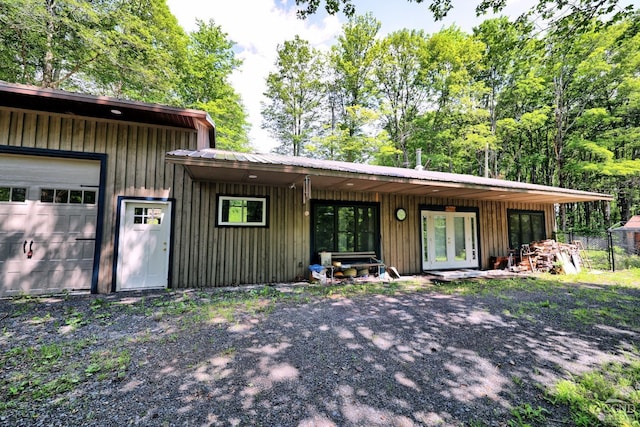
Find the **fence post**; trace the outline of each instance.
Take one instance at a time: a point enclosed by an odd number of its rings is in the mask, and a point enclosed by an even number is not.
[[[611,230],[607,230],[608,238],[608,242],[609,262],[610,268],[614,273],[615,271],[615,265],[614,252],[612,234]]]

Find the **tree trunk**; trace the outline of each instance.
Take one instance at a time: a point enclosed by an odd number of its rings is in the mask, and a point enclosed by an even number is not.
[[[47,88],[51,88],[55,87],[53,78],[54,70],[53,61],[54,63],[53,43],[55,28],[55,6],[56,0],[46,0],[47,17],[46,30],[46,49],[44,57],[43,70],[42,87]]]

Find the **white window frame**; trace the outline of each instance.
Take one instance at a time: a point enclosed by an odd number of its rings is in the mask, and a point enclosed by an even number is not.
[[[242,227],[267,227],[268,215],[268,197],[242,196],[228,196],[218,195],[217,212],[217,226]],[[258,222],[239,222],[223,221],[223,206],[225,201],[241,201],[248,202],[250,201],[262,203],[262,219]]]

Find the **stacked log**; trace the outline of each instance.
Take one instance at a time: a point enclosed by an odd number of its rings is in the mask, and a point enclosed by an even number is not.
[[[517,271],[548,272],[559,274],[574,274],[581,271],[583,264],[578,245],[562,243],[551,239],[533,242],[528,245],[524,245],[520,255],[520,260],[517,266]]]

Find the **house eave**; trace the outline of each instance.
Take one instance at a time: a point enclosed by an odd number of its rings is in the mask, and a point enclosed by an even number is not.
[[[277,156],[227,152],[220,150],[203,150],[197,151],[177,150],[166,154],[166,162],[183,165],[194,180],[202,181],[292,187],[301,186],[306,176],[311,178],[312,188],[316,190],[330,190],[350,192],[366,192],[391,193],[442,198],[507,202],[546,203],[567,203],[603,200],[613,200],[611,195],[583,191],[462,175],[397,168],[364,165]]]
[[[198,133],[199,149],[215,147],[215,124],[209,114],[200,110],[172,107],[163,105],[146,103],[104,96],[91,95],[0,81],[0,107],[29,111],[38,111],[76,117],[86,117],[119,122],[166,126],[185,129],[193,129]]]

